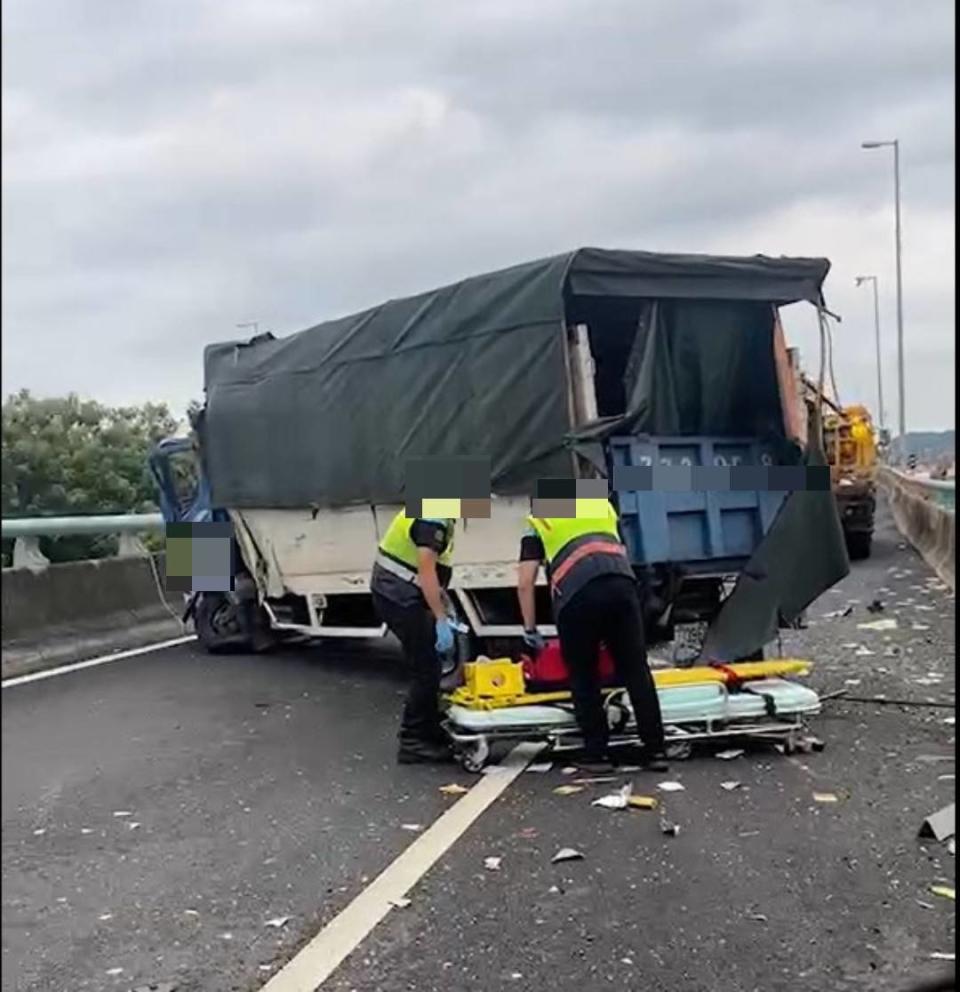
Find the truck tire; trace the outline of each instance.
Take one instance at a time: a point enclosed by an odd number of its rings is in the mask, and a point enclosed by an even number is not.
[[[845,535],[848,555],[851,560],[863,560],[869,558],[872,550],[872,532],[856,531],[858,532],[850,532]]]
[[[237,606],[225,596],[214,593],[202,593],[199,598],[194,611],[194,625],[199,642],[208,653],[222,653],[230,648],[236,643],[236,639],[241,630],[241,620]]]

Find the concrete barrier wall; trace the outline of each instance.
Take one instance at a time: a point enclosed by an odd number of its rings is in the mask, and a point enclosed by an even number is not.
[[[42,570],[2,569],[2,617],[3,677],[72,662],[90,654],[105,653],[182,634],[183,628],[173,614],[183,613],[182,597],[161,593],[165,583],[163,554],[154,555],[160,590],[148,557],[111,558],[50,565]]]
[[[955,514],[923,496],[922,491],[905,481],[896,473],[883,467],[878,474],[878,480],[885,491],[898,529],[917,550],[943,581],[955,590]]]

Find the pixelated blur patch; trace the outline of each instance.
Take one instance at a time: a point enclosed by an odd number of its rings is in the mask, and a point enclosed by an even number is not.
[[[432,499],[461,499],[478,500],[489,499],[491,492],[490,460],[486,457],[467,458],[417,458],[407,460],[405,467],[405,499],[408,504],[417,500]]]
[[[572,496],[568,498],[551,498],[535,497],[532,501],[532,508],[533,516],[543,518],[576,518],[577,502],[576,497]]]
[[[423,497],[421,501],[421,516],[428,519],[458,519],[461,515],[461,499],[448,497]]]
[[[463,498],[461,501],[461,516],[466,519],[489,519],[491,516],[491,500],[489,497],[484,499],[476,498],[478,499]]]
[[[535,499],[548,500],[575,500],[577,496],[577,480],[568,478],[554,478],[550,479],[539,479],[536,484],[535,491]]]
[[[224,592],[233,590],[234,565],[233,554],[232,528],[229,522],[182,522],[168,524],[165,531],[166,586],[168,591],[185,593],[206,592]]]

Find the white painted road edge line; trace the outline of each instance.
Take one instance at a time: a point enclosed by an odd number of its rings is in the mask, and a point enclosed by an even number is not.
[[[523,771],[544,745],[525,742],[516,746],[499,766],[492,767],[486,775],[412,843],[365,889],[335,917],[293,958],[262,987],[261,992],[315,992],[390,912],[395,902],[403,897]]]
[[[187,635],[176,638],[110,654],[55,668],[15,677],[1,681],[0,688],[5,689],[89,668],[187,643],[196,640],[196,635]]]

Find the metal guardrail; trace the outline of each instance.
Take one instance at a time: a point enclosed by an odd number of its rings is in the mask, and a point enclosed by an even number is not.
[[[147,552],[137,536],[142,533],[163,530],[164,520],[160,513],[141,514],[7,519],[2,520],[2,537],[15,539],[12,562],[14,568],[44,569],[50,562],[39,549],[39,538],[75,535],[119,535],[117,557],[141,556]]]

